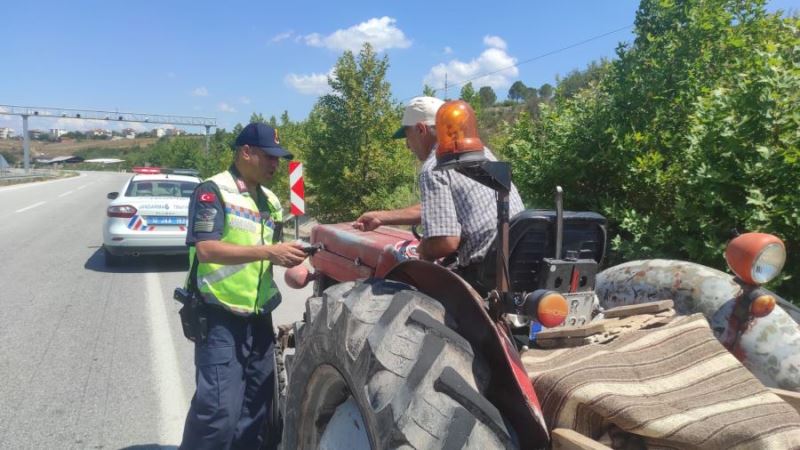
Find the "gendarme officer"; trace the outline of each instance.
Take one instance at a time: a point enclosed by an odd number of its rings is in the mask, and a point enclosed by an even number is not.
[[[264,123],[251,123],[242,130],[235,142],[236,155],[232,166],[198,186],[190,201],[187,243],[190,247],[190,270],[188,288],[200,297],[200,316],[202,320],[202,335],[195,336],[196,394],[192,399],[185,425],[181,449],[256,449],[260,446],[261,430],[272,404],[274,377],[274,338],[271,313],[282,300],[273,278],[272,264],[293,268],[307,257],[298,243],[280,243],[282,211],[278,198],[264,186],[273,176],[280,158],[292,159],[292,155],[280,146],[277,131]]]

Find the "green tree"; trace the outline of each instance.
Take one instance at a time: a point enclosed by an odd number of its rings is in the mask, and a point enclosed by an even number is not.
[[[435,97],[436,95],[436,90],[432,87],[424,83],[422,95],[424,96]]]
[[[518,80],[513,83],[509,89],[508,94],[508,99],[517,102],[524,100],[527,92],[527,88],[523,82]]]
[[[544,83],[538,90],[538,93],[539,97],[546,101],[550,99],[553,96],[554,90],[553,86],[548,83]]]
[[[596,83],[600,81],[607,72],[610,65],[609,61],[605,59],[598,61],[593,61],[583,70],[572,70],[562,78],[557,76],[557,87],[555,93],[555,100],[572,98],[578,91],[587,87],[592,83]]]
[[[724,268],[722,250],[733,228],[776,233],[785,240],[789,254],[800,254],[800,188],[796,181],[800,168],[800,118],[796,112],[800,99],[800,20],[766,13],[764,0],[643,0],[637,13],[634,43],[618,47],[618,59],[594,73],[588,83],[557,87],[557,103],[541,105],[541,121],[518,121],[508,134],[519,136],[511,156],[520,188],[529,204],[546,205],[555,184],[565,186],[569,208],[602,211],[610,220],[611,262],[646,257],[675,257]],[[800,289],[800,260],[789,258],[783,283],[790,291]]]
[[[267,124],[268,123],[264,116],[260,113],[253,112],[250,117],[249,122],[250,123],[263,123]]]
[[[317,219],[324,222],[350,220],[366,210],[392,208],[407,205],[413,201],[412,189],[414,174],[413,158],[401,141],[390,138],[400,123],[401,108],[391,98],[389,84],[386,80],[386,72],[389,66],[388,57],[378,58],[370,45],[365,43],[357,57],[348,50],[339,58],[334,68],[336,76],[328,80],[333,92],[320,98],[314,107],[308,121],[309,145],[308,150],[307,173],[314,186],[314,201],[309,203],[309,208]]]
[[[197,167],[200,171],[201,177],[207,178],[226,169],[232,164],[234,155],[234,141],[242,127],[238,124],[239,129],[235,134],[227,132],[223,129],[217,129],[214,134],[210,136],[210,143],[208,155],[202,156]]]
[[[474,111],[475,111],[476,115],[480,115],[481,109],[482,109],[481,98],[477,92],[475,91],[471,82],[467,82],[461,89],[459,98],[464,101],[470,104]]]
[[[482,86],[479,90],[479,94],[481,105],[487,107],[494,106],[497,99],[496,93],[494,91],[491,86]]]

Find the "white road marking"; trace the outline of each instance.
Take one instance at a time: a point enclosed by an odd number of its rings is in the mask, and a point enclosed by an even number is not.
[[[46,203],[46,201],[42,201],[34,204],[21,209],[14,211],[17,213],[23,212],[37,207],[42,205]]]
[[[76,190],[80,190],[88,186],[90,184],[86,184],[86,185],[79,186]]]
[[[167,310],[163,296],[159,276],[155,273],[145,273],[148,315],[151,334],[150,345],[159,399],[159,440],[161,445],[178,445],[181,441],[184,421],[189,407],[179,372],[174,342],[168,321]],[[177,320],[177,316],[170,319]]]
[[[74,192],[73,190],[69,190],[71,191],[67,191],[57,196],[59,197],[63,197],[70,194]]]

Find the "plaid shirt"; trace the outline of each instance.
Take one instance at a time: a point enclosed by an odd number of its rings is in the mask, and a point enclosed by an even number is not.
[[[482,260],[495,239],[497,226],[496,191],[470,179],[454,170],[438,171],[433,170],[437,163],[435,148],[423,164],[419,177],[421,195],[422,213],[421,219],[425,237],[450,236],[459,236],[461,240],[458,249],[458,266],[465,266]],[[512,185],[510,197],[510,218],[523,211],[524,207],[516,187]],[[485,147],[484,152],[488,160],[497,161],[492,152]]]

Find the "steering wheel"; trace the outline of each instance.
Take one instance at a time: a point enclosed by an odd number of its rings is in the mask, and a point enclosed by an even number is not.
[[[413,226],[412,224],[411,231],[412,233],[415,238],[420,241],[424,238],[422,236],[419,232],[419,224],[414,224]]]

